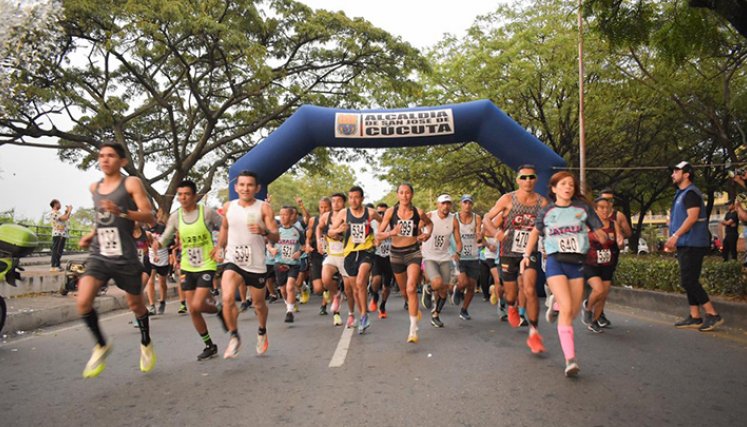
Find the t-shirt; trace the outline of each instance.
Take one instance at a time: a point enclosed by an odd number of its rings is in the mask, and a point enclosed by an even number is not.
[[[686,193],[684,201],[685,208],[688,209],[696,207],[700,207],[701,200],[699,196],[693,191],[690,191]]]
[[[543,208],[537,216],[535,226],[544,237],[545,253],[551,255],[556,253],[585,255],[589,248],[588,232],[602,227],[601,221],[589,204],[574,199],[569,206],[558,206],[552,203]]]
[[[58,236],[67,237],[68,233],[67,226],[67,221],[61,220],[59,219],[65,214],[60,210],[54,210],[50,212],[49,216],[52,228],[52,236]]]
[[[725,218],[726,221],[731,220],[733,224],[732,226],[725,226],[725,235],[729,237],[738,237],[738,217],[737,212],[731,211],[726,213]]]

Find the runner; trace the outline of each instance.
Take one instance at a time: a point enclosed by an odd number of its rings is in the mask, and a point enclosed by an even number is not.
[[[632,234],[632,228],[625,214],[615,208],[615,197],[613,189],[606,188],[601,191],[600,196],[609,200],[612,205],[612,210],[611,217],[614,221],[618,230],[617,239],[619,239],[618,245],[613,245],[612,249],[614,256],[615,262],[612,268],[616,268],[619,258],[620,248],[624,247],[624,239],[630,238]],[[602,328],[606,328],[611,326],[611,322],[607,318],[603,310],[599,318],[599,323]]]
[[[590,230],[594,231],[600,243],[605,244],[608,234],[602,230],[602,223],[597,215],[580,194],[580,188],[575,176],[564,170],[553,175],[550,180],[550,192],[555,200],[540,211],[536,218],[536,223],[530,234],[521,263],[521,272],[525,271],[534,261],[530,258],[535,255],[539,236],[543,235],[545,250],[547,255],[546,266],[547,281],[555,300],[559,304],[558,333],[566,364],[564,374],[569,377],[577,375],[579,368],[576,359],[572,321],[578,314],[583,296],[584,276],[583,263],[589,248],[588,234]]]
[[[151,308],[154,308],[155,296],[155,281],[158,280],[160,293],[159,308],[158,306],[157,314],[161,315],[165,312],[167,289],[167,278],[169,271],[168,247],[161,247],[157,255],[149,245],[148,252],[148,257],[149,265],[146,264],[148,277],[146,292]],[[159,211],[157,217],[157,222],[147,230],[153,240],[159,240],[166,227],[166,218],[163,212]],[[156,311],[152,309],[151,314],[156,314]]]
[[[152,208],[142,183],[138,178],[121,175],[121,169],[128,163],[124,146],[114,142],[103,142],[99,150],[98,165],[104,175],[103,179],[89,186],[96,212],[95,229],[80,239],[79,244],[81,248],[90,248],[90,254],[86,264],[86,272],[80,277],[76,308],[97,342],[83,372],[85,378],[97,377],[105,368],[107,357],[111,351],[111,344],[106,341],[100,327],[98,316],[93,304],[100,287],[111,279],[126,292],[126,299],[130,310],[135,314],[141,335],[140,370],[147,373],[155,367],[156,357],[150,335],[148,312],[141,294],[143,269],[138,259],[136,245],[132,236],[135,222],[153,223]]]
[[[299,259],[299,273],[296,282],[296,287],[301,291],[298,300],[301,304],[307,304],[310,298],[311,293],[307,281],[309,274],[310,262],[308,253],[305,252],[305,242],[301,248],[301,256]],[[298,208],[292,206],[293,212],[293,216],[292,220],[294,225],[303,232],[303,241],[306,242],[306,235],[309,222],[311,218],[300,197],[295,198]],[[295,312],[299,312],[298,303],[294,307]],[[299,219],[299,208],[303,214]]]
[[[382,240],[376,240],[376,249],[372,271],[371,294],[372,298],[369,307],[370,312],[376,311],[378,304],[378,315],[379,319],[387,319],[386,303],[390,294],[394,279],[390,260],[391,238]],[[371,222],[376,233],[389,231],[388,226],[381,228],[381,221],[375,220]],[[379,203],[376,207],[378,215],[383,218],[389,206],[385,203]],[[378,294],[381,289],[381,295]]]
[[[348,192],[349,208],[342,210],[334,215],[332,225],[328,231],[328,236],[332,237],[343,236],[344,253],[345,257],[344,264],[344,269],[348,276],[344,278],[347,286],[351,286],[354,290],[354,298],[357,303],[359,312],[358,333],[363,334],[371,326],[367,313],[367,297],[369,278],[375,250],[374,235],[371,224],[371,220],[381,220],[376,210],[363,205],[364,195],[363,189],[358,186],[352,186]]]
[[[595,211],[602,222],[602,231],[607,234],[607,240],[603,243],[598,240],[595,232],[589,232],[589,241],[590,247],[586,259],[584,269],[584,276],[592,289],[588,299],[583,301],[583,311],[582,322],[587,325],[587,329],[595,333],[603,333],[603,328],[599,321],[611,286],[619,251],[614,250],[612,246],[617,246],[621,243],[622,235],[618,224],[612,216],[612,201],[603,197],[594,200]]]
[[[342,193],[335,193],[330,197],[332,210],[320,216],[319,224],[317,227],[317,236],[325,241],[325,245],[327,254],[323,262],[322,273],[322,280],[326,290],[330,293],[332,302],[331,307],[333,314],[333,323],[336,327],[342,325],[340,313],[340,283],[336,277],[339,274],[343,279],[343,287],[347,300],[349,312],[346,328],[351,328],[355,327],[354,306],[354,296],[352,287],[345,284],[344,278],[348,276],[344,264],[345,259],[344,252],[344,243],[341,239],[333,238],[327,234],[332,222],[332,218],[344,209],[347,201],[347,196]]]
[[[182,245],[180,264],[180,285],[185,295],[193,325],[205,346],[203,350],[197,357],[198,362],[217,356],[218,349],[212,340],[202,313],[217,314],[225,329],[225,321],[219,309],[212,301],[213,280],[217,270],[217,264],[214,259],[216,250],[213,242],[212,231],[219,228],[224,219],[214,210],[198,204],[198,196],[196,184],[190,180],[182,180],[177,186],[177,200],[181,207],[169,217],[160,239],[154,240],[151,250],[155,255],[156,262],[160,261],[161,248],[167,248],[178,231]]]
[[[319,315],[327,315],[328,294],[325,290],[322,280],[322,266],[324,259],[324,239],[319,238],[317,234],[317,226],[319,223],[320,217],[331,210],[331,201],[329,197],[324,197],[319,200],[318,206],[319,210],[319,215],[310,217],[306,233],[306,242],[305,251],[308,255],[309,259],[309,276],[311,281],[313,293],[323,295]]]
[[[390,231],[378,231],[376,238],[382,240],[392,238],[390,259],[395,278],[400,289],[406,297],[409,312],[410,324],[407,342],[412,343],[418,343],[418,328],[417,323],[421,315],[418,308],[417,293],[417,286],[420,280],[420,264],[422,260],[420,249],[420,243],[428,239],[431,235],[431,231],[421,232],[426,227],[430,230],[432,226],[429,218],[419,209],[412,205],[413,189],[410,184],[399,184],[397,191],[398,203],[387,210],[381,223],[385,230],[390,226]]]
[[[461,207],[460,211],[456,216],[459,223],[459,227],[462,246],[462,250],[459,254],[459,273],[457,286],[453,293],[454,303],[459,306],[463,295],[463,304],[460,310],[459,317],[464,320],[471,320],[468,310],[469,306],[474,296],[481,271],[479,257],[479,246],[482,242],[480,235],[482,228],[482,220],[481,216],[473,212],[474,201],[471,195],[463,195],[461,198]]]
[[[300,260],[302,252],[301,248],[305,243],[305,233],[297,224],[294,220],[294,209],[290,206],[283,206],[280,211],[280,221],[281,225],[279,231],[278,250],[274,269],[275,273],[277,286],[285,290],[286,313],[285,323],[294,323],[294,315],[293,313],[296,308],[296,301],[297,281],[300,269]]]
[[[244,170],[237,176],[234,188],[239,198],[225,204],[223,209],[224,215],[221,226],[218,247],[225,250],[225,268],[221,281],[223,305],[223,317],[231,336],[223,358],[237,358],[241,343],[237,325],[238,311],[235,301],[236,290],[242,281],[250,287],[251,298],[258,318],[257,353],[262,355],[268,349],[267,326],[268,308],[265,302],[265,281],[266,275],[265,236],[272,242],[276,242],[280,239],[271,206],[254,197],[261,189],[256,173]],[[216,252],[217,261],[222,261]]]
[[[539,253],[535,252],[530,257],[530,264],[521,274],[519,266],[537,215],[541,208],[547,205],[547,200],[534,191],[537,175],[534,165],[523,165],[518,168],[516,181],[519,190],[503,195],[486,216],[483,224],[489,234],[494,236],[500,243],[501,278],[504,286],[504,294],[508,308],[508,320],[512,327],[521,326],[522,318],[516,306],[517,294],[520,288],[526,299],[527,316],[530,324],[527,344],[534,354],[545,351],[538,329],[539,305],[535,288],[540,259]],[[503,217],[502,225],[495,227],[492,220],[500,215]]]
[[[440,314],[448,297],[448,287],[452,274],[452,258],[459,259],[459,254],[462,250],[459,223],[455,215],[451,213],[452,201],[448,194],[443,194],[437,197],[437,209],[425,214],[432,224],[432,236],[422,244],[422,252],[425,274],[430,282],[423,287],[421,295],[421,301],[424,307],[431,310],[431,323],[434,327],[441,328],[445,326],[440,319]],[[453,237],[455,241],[456,249],[454,256],[450,252],[450,241]],[[435,295],[436,303],[434,308],[432,299]]]

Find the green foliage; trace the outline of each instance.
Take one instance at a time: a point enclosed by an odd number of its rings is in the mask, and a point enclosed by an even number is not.
[[[276,214],[283,205],[296,206],[296,197],[301,197],[306,208],[312,216],[318,213],[318,201],[323,197],[328,197],[334,193],[341,192],[347,195],[348,190],[351,186],[359,184],[351,168],[343,164],[332,165],[324,171],[311,174],[297,168],[282,175],[269,185],[268,194],[272,197],[271,202]]]
[[[654,255],[640,256],[630,256],[622,255],[614,276],[614,285],[669,292],[683,293],[684,291],[680,286],[679,267],[676,259],[671,256],[658,256]],[[706,257],[703,266],[700,279],[704,288],[709,294],[716,295],[742,296],[747,295],[747,278],[744,276],[741,263],[737,261],[725,262],[719,257]]]

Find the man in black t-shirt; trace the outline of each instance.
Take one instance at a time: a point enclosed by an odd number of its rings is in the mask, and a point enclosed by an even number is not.
[[[723,221],[720,222],[724,227],[723,252],[722,252],[724,261],[729,261],[730,259],[737,260],[738,225],[738,216],[736,210],[736,204],[734,200],[729,200],[728,210]]]

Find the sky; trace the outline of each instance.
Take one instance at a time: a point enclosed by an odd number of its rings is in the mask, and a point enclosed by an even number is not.
[[[73,165],[59,161],[55,150],[0,145],[0,188],[2,192],[0,199],[0,212],[15,209],[16,216],[35,220],[50,210],[49,203],[53,198],[59,199],[64,205],[71,204],[74,209],[79,207],[92,208],[91,196],[87,189],[90,183],[99,179],[101,174],[96,170],[81,171]],[[314,9],[343,10],[348,17],[361,17],[418,48],[425,48],[433,45],[448,33],[461,37],[478,16],[491,12],[508,0],[461,0],[457,2],[440,0],[383,0],[371,1],[331,0],[300,0]],[[380,199],[388,190],[377,184],[372,172],[362,174],[360,183],[366,192],[369,201]]]

